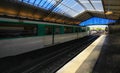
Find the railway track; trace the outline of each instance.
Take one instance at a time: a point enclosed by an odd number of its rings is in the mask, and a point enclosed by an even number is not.
[[[33,60],[15,68],[8,70],[2,73],[54,73],[56,71],[66,63],[76,56],[79,53],[83,50],[89,45],[96,39],[99,37],[97,36],[88,36],[86,37],[85,37],[81,39],[72,41],[68,43],[59,45],[55,45],[54,47],[49,47],[42,49],[41,50],[37,52],[37,51],[33,53],[28,55],[28,56],[33,58],[30,58],[35,60]],[[56,64],[59,66],[54,67],[56,66],[52,66],[57,62],[63,58],[65,58],[69,55],[70,55],[67,59],[63,59],[60,64]],[[50,72],[47,72],[48,71]]]

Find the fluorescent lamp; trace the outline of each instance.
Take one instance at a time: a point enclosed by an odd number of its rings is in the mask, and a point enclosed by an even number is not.
[[[114,13],[112,11],[108,11],[104,14],[109,15]]]

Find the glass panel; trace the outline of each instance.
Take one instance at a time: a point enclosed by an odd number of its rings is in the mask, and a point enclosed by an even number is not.
[[[21,1],[23,0],[18,0]]]
[[[102,1],[100,0],[93,0],[91,1],[97,11],[104,11],[103,8]]]
[[[23,2],[36,6],[37,6],[44,9],[48,10],[49,9],[54,5],[55,5],[56,1],[54,0],[24,0]],[[18,0],[21,1],[23,0]]]
[[[45,29],[46,30],[45,33],[47,35],[51,35],[52,33],[52,26],[46,26]]]
[[[84,8],[77,3],[76,1],[72,0],[63,0],[61,4],[57,6],[54,10],[54,12],[58,12],[59,13],[70,17],[74,17],[80,13],[84,11]]]
[[[88,0],[79,0],[87,9],[88,10],[93,10],[94,12],[94,9]]]
[[[76,5],[71,8],[73,8],[77,10],[77,13],[73,15],[76,16],[81,13],[85,11],[85,9],[81,6],[79,4],[79,7],[77,3]]]
[[[36,5],[36,6],[43,0],[36,0],[34,5]]]
[[[55,34],[60,34],[61,30],[60,32],[60,26],[56,26],[55,29]]]
[[[11,38],[22,37],[29,36],[33,36],[37,35],[37,26],[35,25],[18,25],[14,24],[8,25],[10,24],[4,24],[4,23],[0,25],[0,39],[3,38]]]
[[[24,2],[28,2],[29,0],[23,0]],[[22,0],[21,0],[22,1]]]
[[[52,8],[55,3],[54,0],[51,0],[47,6],[46,7],[47,9],[51,9],[51,6]]]
[[[73,33],[73,28],[71,27],[64,27],[64,32],[67,33]]]
[[[30,0],[29,3],[32,4],[34,4],[32,3],[36,0]]]
[[[61,0],[63,1],[59,4],[58,5],[53,11],[54,12],[59,13],[66,16],[73,17],[77,16],[78,15],[86,10],[95,11],[95,10],[98,11],[103,11],[103,8],[101,0],[90,0],[91,2],[91,3],[87,0]],[[24,2],[32,5],[37,6],[44,9],[49,10],[57,3],[55,2],[59,0],[24,0]],[[95,9],[93,7],[94,5]],[[20,1],[22,0],[18,0]],[[91,4],[92,2],[92,6]]]
[[[75,29],[75,32],[79,32],[79,28],[77,26]]]
[[[22,2],[28,3],[29,0],[23,0],[24,1]],[[19,0],[21,1],[23,1],[21,0]]]

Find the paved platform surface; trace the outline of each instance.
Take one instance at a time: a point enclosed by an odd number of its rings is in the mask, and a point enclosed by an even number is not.
[[[91,73],[96,62],[98,58],[101,51],[101,49],[103,45],[106,35],[103,35],[101,36],[96,40],[89,46],[83,51],[74,58],[60,69],[61,70],[59,70],[55,73]]]
[[[102,49],[101,53],[97,62],[96,65],[95,65],[93,70],[92,73],[120,73],[120,35],[119,34],[115,34],[113,35],[109,35],[107,36],[103,46]]]

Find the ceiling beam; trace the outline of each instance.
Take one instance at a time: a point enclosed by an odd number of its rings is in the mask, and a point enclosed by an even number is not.
[[[35,4],[36,0],[34,0],[33,5]]]
[[[37,3],[37,8],[39,6],[42,1],[43,0],[40,0],[38,4]]]
[[[94,16],[91,12],[87,11],[87,12],[92,18]]]
[[[104,4],[104,6],[120,6],[118,3],[118,5],[112,4]]]
[[[48,11],[52,12],[63,0],[57,0],[59,1],[56,0],[56,4]]]
[[[78,4],[82,6],[86,11],[87,9],[79,0],[75,0]]]
[[[47,14],[46,18],[50,16],[53,12],[52,11],[64,0],[60,0],[55,2],[57,3],[48,11],[48,16]]]
[[[110,9],[108,10],[113,9],[120,9],[120,6],[105,6],[105,9]]]
[[[115,8],[112,8],[112,9],[110,8],[111,11],[120,11],[120,9],[115,9]],[[107,10],[105,10],[106,12]],[[106,8],[107,9],[107,8]]]
[[[78,0],[75,0],[78,4],[82,6],[86,11],[86,13],[87,13],[92,17],[94,16],[89,12],[88,12],[86,7]]]
[[[18,11],[16,16],[19,16],[21,10],[24,6],[23,1],[25,0],[22,0],[21,2],[21,6],[19,3],[18,6]]]
[[[106,19],[106,17],[105,12],[106,14],[105,5],[104,0],[100,0],[102,1],[103,11],[104,9],[104,15]]]
[[[95,11],[96,9],[90,0],[88,0],[90,4],[91,4],[94,9]]]

